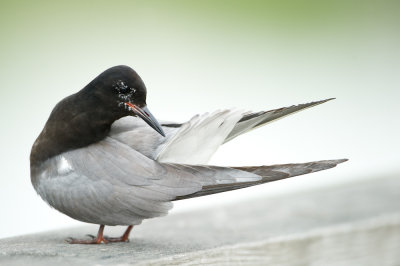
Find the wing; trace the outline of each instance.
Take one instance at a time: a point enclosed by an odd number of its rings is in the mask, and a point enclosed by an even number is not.
[[[110,225],[132,225],[139,224],[143,219],[166,215],[172,205],[171,201],[177,197],[195,193],[201,190],[203,186],[231,183],[258,181],[262,178],[256,174],[236,169],[210,166],[194,166],[163,164],[150,159],[126,145],[111,138],[107,138],[102,141],[84,148],[66,152],[50,160],[39,173],[40,177],[36,189],[45,201],[58,210],[77,220],[92,223]]]
[[[40,169],[34,171],[38,176],[39,181],[35,185],[36,190],[43,199],[56,209],[75,219],[90,223],[110,225],[138,225],[144,219],[166,215],[172,207],[171,201],[207,195],[246,187],[331,168],[346,160],[319,161],[311,163],[253,167],[228,167],[181,165],[177,164],[161,163],[150,159],[126,145],[111,138],[107,138],[102,141],[84,148],[66,152],[49,160],[42,165]]]
[[[133,117],[125,117],[115,122],[110,133],[110,137],[126,144],[141,153],[150,158],[163,162],[187,164],[206,164],[219,147],[221,145],[244,133],[286,116],[323,103],[333,99],[324,100],[267,111],[253,113],[236,110],[222,110],[195,116],[187,122],[182,124],[176,123],[162,122],[163,128],[166,134],[165,139],[161,136],[140,119]]]
[[[272,110],[246,114],[241,118],[232,130],[224,141],[225,143],[242,134],[252,130],[261,126],[263,126],[270,122],[275,121],[279,119],[302,110],[321,104],[334,99],[333,97],[329,99],[323,100],[304,104],[296,105],[291,106]]]
[[[316,172],[332,168],[339,164],[347,161],[347,159],[341,159],[337,160],[327,160],[304,163],[294,164],[287,164],[267,166],[238,167],[234,167],[234,169],[242,170],[248,172],[256,174],[262,177],[259,181],[255,181],[238,183],[218,184],[210,185],[203,186],[201,190],[192,194],[177,197],[176,200],[192,198],[239,189],[266,183],[297,176]]]

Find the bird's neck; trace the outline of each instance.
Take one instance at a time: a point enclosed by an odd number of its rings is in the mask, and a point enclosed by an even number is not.
[[[121,117],[116,117],[113,112],[101,107],[101,101],[94,97],[89,97],[84,93],[72,95],[61,101],[53,110],[44,128],[33,145],[30,158],[31,162],[31,166],[39,164],[54,156],[58,155],[64,152],[84,147],[97,142],[103,139],[108,135],[112,123]]]

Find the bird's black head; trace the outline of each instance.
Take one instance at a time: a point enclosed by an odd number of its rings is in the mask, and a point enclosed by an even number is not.
[[[87,87],[94,96],[102,100],[106,108],[108,108],[109,112],[115,113],[116,117],[121,117],[131,115],[140,117],[155,130],[162,135],[165,136],[162,128],[146,106],[146,96],[147,92],[146,87],[139,75],[130,67],[120,65],[122,66],[116,66],[108,69],[95,78]]]
[[[114,122],[124,116],[138,116],[159,133],[165,137],[163,129],[148,109],[146,105],[146,88],[142,80],[134,70],[126,66],[116,66],[105,71],[98,76],[80,91],[63,99],[54,108],[44,128],[35,142],[32,148],[31,155],[31,166],[39,165],[51,157],[73,149],[81,148],[101,140],[107,137]]]

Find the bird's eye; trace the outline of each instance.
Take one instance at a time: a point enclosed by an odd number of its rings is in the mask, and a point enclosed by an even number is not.
[[[118,92],[116,93],[124,94],[128,93],[132,91],[132,89],[127,86],[122,80],[119,80],[113,85],[114,89]]]
[[[126,93],[130,90],[129,89],[128,87],[123,87],[121,88],[120,89],[120,93]]]

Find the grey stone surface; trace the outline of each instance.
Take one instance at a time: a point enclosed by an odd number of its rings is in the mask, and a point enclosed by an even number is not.
[[[367,179],[348,184],[271,198],[259,198],[233,205],[215,207],[210,209],[177,214],[147,221],[134,229],[129,243],[119,243],[96,245],[69,245],[63,241],[68,237],[82,237],[87,233],[95,234],[98,226],[86,226],[64,230],[4,239],[0,240],[0,265],[129,265],[133,264],[166,265],[182,264],[186,265],[211,264],[232,264],[309,265],[379,265],[400,265],[400,175],[385,178]],[[121,233],[121,228],[106,227],[106,234],[114,236]]]

